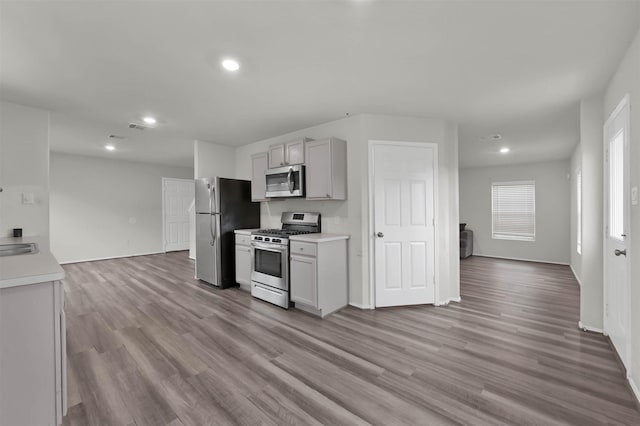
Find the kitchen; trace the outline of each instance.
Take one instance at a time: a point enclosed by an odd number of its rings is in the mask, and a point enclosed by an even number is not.
[[[608,422],[636,424],[640,419],[626,381],[603,337],[577,330],[572,304],[562,318],[504,303],[503,292],[469,269],[462,284],[459,251],[459,157],[465,120],[506,124],[529,114],[531,104],[550,113],[559,112],[549,105],[574,104],[591,89],[602,88],[636,31],[640,9],[631,3],[533,2],[515,6],[496,3],[286,2],[9,2],[1,0],[0,135],[0,281],[0,425],[79,424],[166,425],[245,424],[496,424]],[[163,178],[194,184],[192,253],[166,250]],[[540,89],[540,81],[562,80],[567,51],[578,57],[571,67],[587,81],[579,94],[556,90],[548,103],[531,95],[552,92]],[[379,282],[388,284],[387,293],[418,290],[428,298],[420,305],[386,308]],[[391,228],[408,220],[419,230],[396,238]],[[545,39],[538,22],[542,18],[558,41]],[[604,378],[612,390],[605,396],[596,386]],[[607,29],[594,34],[596,24]]]

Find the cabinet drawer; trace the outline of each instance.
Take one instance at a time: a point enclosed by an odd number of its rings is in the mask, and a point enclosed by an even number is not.
[[[248,235],[236,234],[235,237],[235,243],[238,245],[244,245],[249,246],[250,244],[250,236]]]
[[[302,242],[296,241],[292,241],[290,248],[291,254],[305,255],[310,256],[316,256],[317,252],[317,245],[313,243]]]

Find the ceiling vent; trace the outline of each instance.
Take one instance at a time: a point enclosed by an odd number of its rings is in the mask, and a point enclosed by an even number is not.
[[[128,127],[131,129],[141,130],[145,130],[149,128],[148,126],[145,126],[141,124],[135,123],[129,123]]]

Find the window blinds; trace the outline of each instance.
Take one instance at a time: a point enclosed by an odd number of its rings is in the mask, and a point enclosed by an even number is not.
[[[512,182],[492,183],[492,237],[495,239],[503,239],[531,241],[535,240],[535,181],[520,181]]]

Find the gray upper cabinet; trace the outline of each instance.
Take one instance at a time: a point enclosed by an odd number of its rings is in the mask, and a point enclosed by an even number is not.
[[[306,199],[311,200],[329,199],[338,200],[346,200],[347,179],[346,160],[346,141],[331,137],[326,139],[312,141],[305,143],[306,167]]]
[[[273,145],[269,147],[269,168],[276,168],[286,166],[288,165],[303,164],[305,160],[305,142],[312,140],[309,138],[304,137],[299,139],[281,144]]]
[[[266,196],[266,185],[265,172],[268,168],[268,155],[266,151],[261,153],[258,153],[251,156],[252,183],[251,188],[251,193],[252,201],[266,201],[270,200]]]

